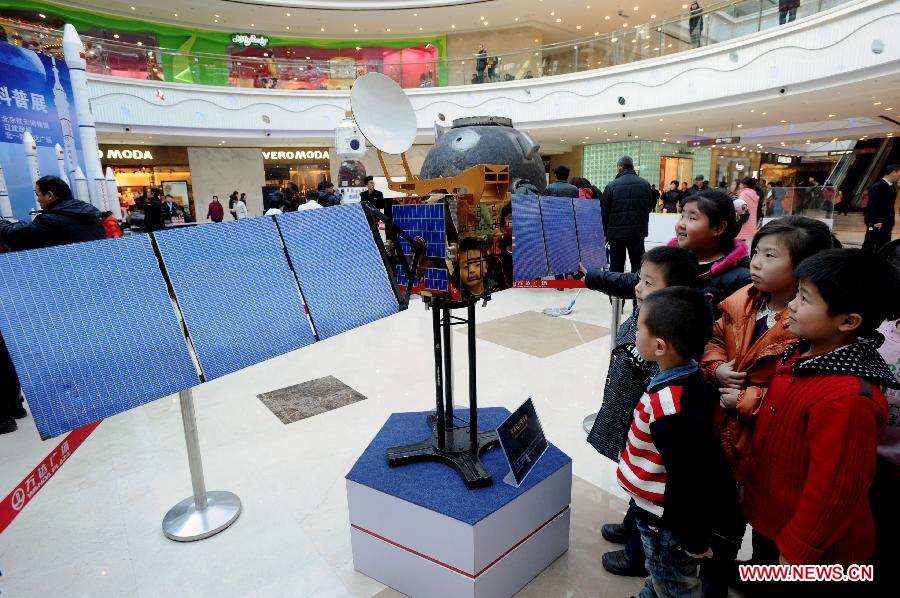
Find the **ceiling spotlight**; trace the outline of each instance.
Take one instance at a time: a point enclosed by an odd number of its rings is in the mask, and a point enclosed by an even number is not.
[[[391,32],[391,28],[386,28],[387,33],[388,32]]]
[[[578,30],[582,29],[582,26],[581,25],[577,25],[576,28],[576,30]]]
[[[837,115],[833,114],[829,114],[828,116],[829,118],[833,118]]]
[[[873,104],[874,106],[878,106],[882,104],[882,102],[878,101]]]
[[[737,127],[738,128],[742,128],[743,126],[742,124],[738,124]]]
[[[218,23],[218,19],[214,19],[214,23]]]
[[[486,26],[490,25],[489,24],[489,22],[488,21],[484,21],[483,25]]]
[[[217,14],[213,15],[216,17],[214,18],[218,18],[221,16]],[[290,16],[290,14],[287,15]]]
[[[354,32],[358,32],[359,31],[358,28],[354,28]]]
[[[519,20],[519,17],[515,17],[514,20],[516,22],[520,21]]]
[[[699,128],[698,130],[699,132],[703,132],[704,130],[703,128]]]
[[[423,31],[423,27],[419,27],[419,31]]]
[[[138,46],[142,46],[144,44],[140,41],[138,41],[137,44]]]
[[[43,19],[47,18],[46,17],[46,15],[42,13],[39,13],[38,16]]]
[[[455,29],[456,28],[455,24],[451,24],[451,29]]]
[[[118,39],[120,38],[119,34],[115,34],[113,35],[114,39]]]
[[[356,51],[360,51],[361,49],[361,47],[357,46],[355,47]]]
[[[132,11],[136,10],[136,7],[134,6],[130,6],[130,8]]]
[[[606,21],[610,20],[611,17],[607,15],[607,16],[604,17],[604,20],[608,20]]]
[[[780,120],[781,123],[785,123],[788,122],[784,119]]]
[[[763,116],[767,115],[767,112],[763,112],[761,113]]]
[[[555,11],[551,11],[550,16],[555,16]],[[483,19],[485,17],[482,17],[482,21]]]
[[[559,23],[563,20],[560,18],[556,18],[556,23]]]
[[[650,17],[652,19],[654,19],[658,16],[655,14],[651,14]]]
[[[892,109],[892,107],[888,107],[883,110],[887,111],[891,111]]]
[[[174,15],[174,17],[178,17],[179,16],[178,13],[173,13]]]

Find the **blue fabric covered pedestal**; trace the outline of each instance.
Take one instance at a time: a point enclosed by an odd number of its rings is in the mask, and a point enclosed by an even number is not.
[[[569,507],[571,496],[571,459],[551,444],[519,489],[501,482],[510,469],[500,448],[484,453],[482,461],[495,480],[492,487],[469,491],[456,471],[444,464],[424,462],[393,468],[388,467],[386,449],[419,441],[431,432],[426,422],[427,412],[393,413],[346,476],[355,569],[410,596],[511,596],[568,549]],[[497,427],[510,413],[504,408],[479,408],[479,427],[483,430]],[[456,411],[457,418],[467,419],[467,410]]]

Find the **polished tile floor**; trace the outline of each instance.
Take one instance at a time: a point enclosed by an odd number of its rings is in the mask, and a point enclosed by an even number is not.
[[[178,398],[170,397],[106,420],[0,537],[0,595],[18,597],[81,596],[149,597],[210,596],[392,596],[391,589],[354,571],[351,557],[344,475],[391,412],[428,410],[434,398],[430,315],[417,299],[408,311],[201,386],[194,393],[207,488],[233,491],[243,500],[243,514],[229,530],[202,542],[181,544],[166,540],[159,527],[166,510],[191,493]],[[533,312],[566,305],[575,293],[525,289],[502,291],[476,315],[491,340],[478,340],[479,405],[514,408],[529,396],[533,397],[548,438],[574,459],[571,550],[522,591],[521,596],[629,596],[641,588],[641,579],[612,577],[600,568],[600,555],[611,547],[599,536],[599,524],[621,518],[627,503],[614,478],[614,466],[586,443],[581,420],[600,405],[609,352],[609,300],[598,293],[583,292],[573,314],[557,321]],[[256,395],[332,375],[368,399],[285,425],[258,399]],[[4,495],[54,447],[57,441],[41,442],[30,418],[20,421],[20,431],[0,437],[0,492]],[[549,340],[554,351],[536,351],[527,330],[506,325],[522,317],[523,324],[538,318],[565,338]],[[455,375],[461,382],[468,375],[464,341],[455,334]]]

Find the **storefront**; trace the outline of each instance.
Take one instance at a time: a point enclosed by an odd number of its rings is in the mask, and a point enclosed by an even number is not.
[[[331,159],[332,149],[323,147],[283,147],[279,148],[262,148],[262,153],[265,175],[266,192],[264,194],[264,200],[271,193],[278,190],[289,193],[296,206],[300,203],[300,197],[310,190],[316,190],[320,182],[327,180],[334,180],[331,170]]]
[[[756,178],[760,170],[762,154],[758,153],[731,149],[714,148],[712,155],[712,162],[711,185],[715,185],[724,180],[727,187],[736,181],[748,176]]]
[[[188,207],[192,206],[191,193],[191,178],[186,147],[136,145],[100,145],[100,159],[104,170],[112,166],[119,192],[121,204],[125,207],[133,205],[137,195],[149,193],[152,188],[162,189],[163,193],[171,194],[176,202]]]
[[[792,187],[796,185],[798,181],[798,170],[801,160],[797,157],[779,154],[767,153],[761,154],[760,179],[765,180],[769,183],[776,182],[781,182],[784,187]]]

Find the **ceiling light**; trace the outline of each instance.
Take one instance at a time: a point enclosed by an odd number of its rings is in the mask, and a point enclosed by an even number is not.
[[[767,115],[767,112],[763,112],[761,113],[763,116]]]
[[[596,32],[594,32],[594,36],[599,36],[600,34],[600,32],[598,31]]]
[[[829,114],[828,116],[829,118],[833,118],[837,115],[833,114]]]
[[[781,123],[785,123],[788,122],[784,119],[780,120]]]
[[[589,140],[590,138],[589,136],[585,136],[584,138],[585,140]]]
[[[703,128],[699,128],[698,130],[699,132],[703,132],[704,130]]]
[[[686,9],[688,8],[688,4],[683,4],[682,7],[682,9]]]
[[[540,40],[536,39],[535,38],[534,43],[538,43],[539,41]]]
[[[138,46],[142,46],[143,45],[141,41],[138,41],[137,44]]]
[[[658,16],[655,14],[651,14],[650,17],[652,19],[654,19]]]
[[[609,142],[612,140],[609,138],[607,138],[606,141]]]
[[[659,122],[663,122],[664,120],[664,118],[659,118],[659,120],[658,118]]]
[[[304,57],[307,59],[305,60],[309,60],[312,58],[309,56]]]
[[[872,105],[876,106],[880,105],[883,103],[879,101],[880,102],[876,102]]]
[[[608,20],[606,21],[610,20],[611,17],[610,16],[606,16],[605,15],[604,20]]]
[[[354,32],[358,32],[359,30],[358,28],[354,28]]]
[[[576,28],[576,30],[578,30],[582,29],[582,26],[581,25],[577,25]]]
[[[290,27],[289,26],[285,26],[286,31],[287,30],[290,30]]]
[[[663,138],[662,141],[665,142],[668,140],[665,138]]]
[[[419,27],[419,31],[423,31],[423,27]]]
[[[40,14],[38,16],[43,19],[47,18],[46,17],[46,15],[42,13],[38,13]]]
[[[811,143],[811,140],[805,140],[807,141],[804,143],[809,144]]]
[[[451,24],[451,29],[455,29],[456,28],[455,24]]]
[[[738,128],[742,128],[743,126],[742,124],[738,124],[737,127]]]
[[[179,16],[178,13],[173,13],[174,15],[174,17],[178,17]]]
[[[217,14],[214,15],[215,18],[219,18],[221,16]],[[290,14],[286,15],[289,16],[290,16]]]
[[[753,113],[755,112],[755,109],[751,109],[750,112]]]
[[[418,16],[418,13],[413,13],[413,16],[416,17]]]
[[[251,23],[250,26],[251,27],[255,27],[255,24]]]
[[[555,16],[555,11],[551,11],[550,16]],[[483,16],[482,19],[484,18]]]
[[[619,38],[614,37],[609,40],[613,43],[617,42],[617,39]]]
[[[387,32],[391,32],[391,28],[387,28],[386,30]]]
[[[560,142],[565,142],[565,139],[560,139]]]
[[[115,34],[113,35],[114,39],[118,39],[120,38],[119,34]]]
[[[357,46],[354,48],[358,51],[362,50],[361,49],[361,47]]]
[[[892,109],[892,107],[888,107],[883,110],[887,111],[891,111]]]
[[[563,20],[560,18],[556,18],[556,23],[559,23]]]
[[[218,23],[218,19],[214,19],[214,23]]]
[[[515,17],[514,20],[516,22],[520,21],[519,20],[519,17]]]
[[[130,8],[132,11],[136,10],[136,7],[134,6],[130,6]]]
[[[634,6],[633,9],[635,11],[639,11],[639,6]]]

